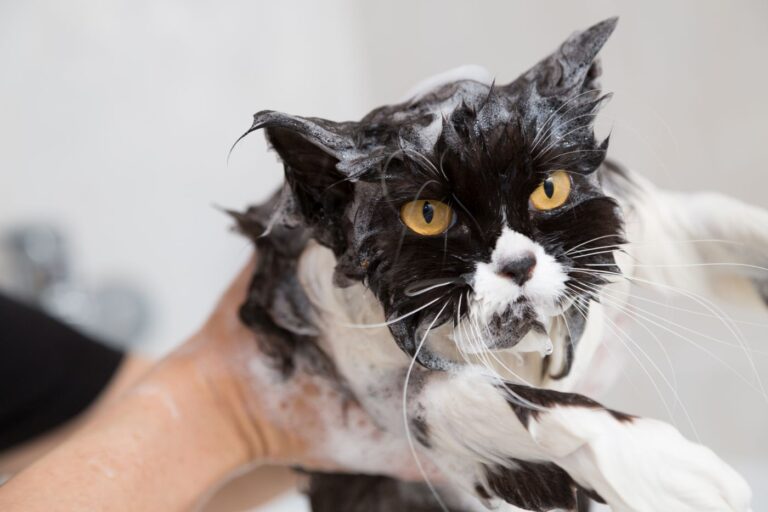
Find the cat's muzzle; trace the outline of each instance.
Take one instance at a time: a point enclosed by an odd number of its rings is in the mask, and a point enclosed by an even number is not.
[[[541,333],[545,333],[545,329],[543,325],[537,318],[536,314],[530,308],[526,308],[521,312],[513,311],[509,309],[502,313],[492,315],[486,326],[487,337],[484,341],[485,348],[492,350],[501,350],[513,348],[532,330]]]

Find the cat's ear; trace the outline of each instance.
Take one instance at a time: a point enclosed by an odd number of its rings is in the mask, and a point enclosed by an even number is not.
[[[264,129],[268,141],[283,162],[286,179],[292,193],[293,204],[307,224],[315,228],[317,239],[336,250],[345,244],[339,228],[343,211],[352,199],[354,189],[347,171],[340,170],[340,163],[348,160],[355,155],[351,123],[339,123],[317,118],[305,118],[272,111],[262,111],[254,115],[253,125],[243,136],[260,129]]]
[[[264,129],[269,143],[278,154],[288,170],[300,174],[309,181],[320,179],[325,175],[338,173],[336,166],[354,147],[352,139],[349,135],[348,123],[336,123],[328,120],[316,118],[306,118],[269,110],[265,110],[254,114],[252,126],[241,138],[259,129]]]
[[[598,79],[601,73],[600,60],[596,57],[614,30],[618,22],[618,17],[613,17],[596,24],[586,30],[574,33],[552,54],[540,62],[521,77],[523,81],[534,85],[541,96],[559,96],[567,98],[587,91],[599,89]]]

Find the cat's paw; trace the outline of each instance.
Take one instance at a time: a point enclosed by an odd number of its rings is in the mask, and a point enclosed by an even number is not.
[[[706,447],[688,441],[673,426],[654,420],[637,418],[631,420],[613,423],[613,427],[599,435],[589,435],[588,441],[556,463],[565,469],[578,481],[603,497],[615,512],[746,512],[750,511],[751,491],[744,479]]]

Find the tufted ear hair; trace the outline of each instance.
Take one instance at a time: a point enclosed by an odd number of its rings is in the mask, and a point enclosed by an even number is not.
[[[341,218],[353,195],[353,185],[347,172],[343,171],[340,163],[354,158],[356,152],[352,137],[354,123],[339,123],[317,118],[305,118],[272,111],[262,111],[255,114],[252,126],[238,140],[259,129],[264,129],[268,141],[283,163],[287,183],[293,196],[291,204],[297,209],[306,224],[315,230],[315,239],[337,251],[342,250],[345,244]]]
[[[552,54],[533,67],[519,79],[512,83],[509,87],[519,86],[521,82],[534,85],[539,95],[544,97],[559,96],[566,98],[591,90],[598,89],[599,85],[597,81],[601,73],[600,60],[596,57],[614,30],[618,22],[618,17],[613,17],[598,23],[583,31],[574,33]]]

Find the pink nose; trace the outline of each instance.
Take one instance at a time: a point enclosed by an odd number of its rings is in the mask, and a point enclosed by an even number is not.
[[[532,252],[528,252],[517,258],[503,262],[497,274],[510,279],[520,286],[521,286],[532,277],[536,264],[536,257]]]

